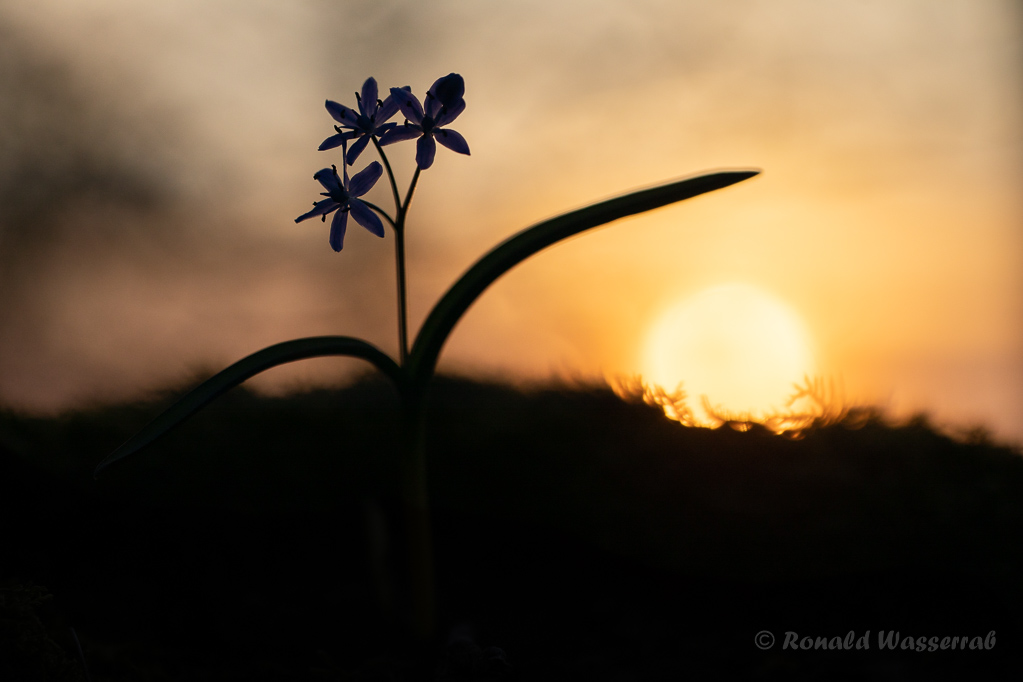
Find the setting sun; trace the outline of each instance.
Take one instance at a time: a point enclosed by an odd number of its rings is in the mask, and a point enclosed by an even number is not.
[[[698,409],[704,395],[713,406],[722,408],[730,414],[749,414],[755,417],[782,406],[792,393],[793,385],[816,370],[809,336],[799,316],[786,305],[759,289],[746,284],[729,284],[708,289],[671,306],[652,325],[647,334],[641,362],[643,379],[671,391],[681,382],[692,409]]]

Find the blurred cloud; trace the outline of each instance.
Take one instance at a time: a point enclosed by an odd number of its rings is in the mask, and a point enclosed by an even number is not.
[[[217,368],[268,343],[321,332],[360,335],[388,350],[395,349],[392,246],[355,228],[340,255],[330,253],[321,223],[292,224],[318,192],[312,173],[332,160],[315,146],[332,131],[322,100],[350,101],[366,76],[421,92],[436,78],[454,70],[466,76],[468,108],[456,124],[474,150],[471,159],[441,156],[420,184],[409,239],[412,319],[420,322],[436,298],[483,251],[529,223],[600,198],[708,168],[755,165],[766,170],[755,182],[599,231],[543,255],[513,271],[481,299],[453,336],[441,366],[451,370],[525,378],[631,370],[647,328],[663,308],[708,286],[738,280],[761,286],[802,312],[822,351],[822,364],[865,398],[973,421],[979,404],[1000,432],[1023,439],[1023,167],[1023,9],[1012,0],[710,2],[577,0],[561,2],[258,1],[0,0],[0,401],[35,410],[62,409],[84,399],[125,397],[179,378],[197,366]],[[264,388],[340,380],[359,365],[325,360],[274,372],[258,384]],[[400,182],[410,178],[411,150],[392,148]]]
[[[4,264],[10,268],[13,255],[34,245],[49,244],[60,238],[61,223],[56,217],[71,207],[96,202],[114,204],[136,211],[158,211],[165,207],[174,188],[160,179],[160,167],[167,164],[160,156],[167,137],[146,141],[132,125],[117,120],[117,113],[91,98],[66,61],[38,52],[26,39],[0,23],[0,150],[0,235]]]

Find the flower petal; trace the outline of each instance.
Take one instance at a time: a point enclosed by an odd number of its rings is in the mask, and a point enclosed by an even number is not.
[[[417,149],[416,160],[418,167],[422,170],[428,169],[433,163],[436,151],[436,145],[432,135],[425,135],[417,141]]]
[[[410,88],[407,86],[404,88],[391,88],[390,92],[404,116],[410,121],[416,124],[421,124],[423,119],[424,112],[422,106],[419,101],[411,92]]]
[[[333,193],[343,189],[334,168],[325,168],[318,171],[314,174],[313,178],[319,182],[328,192]]]
[[[379,137],[383,136],[386,132],[397,126],[397,122],[388,122],[378,126],[374,129],[373,133]]]
[[[330,100],[326,100],[325,106],[328,112],[337,122],[349,127],[354,127],[358,120],[358,115],[352,110],[336,102]]]
[[[362,135],[352,146],[348,151],[346,158],[346,163],[349,165],[353,165],[370,140],[370,135]]]
[[[342,210],[336,213],[332,221],[329,237],[329,242],[332,248],[336,252],[342,251],[343,246],[343,242],[346,230],[347,224],[348,211]]]
[[[423,134],[421,129],[413,125],[400,125],[387,131],[380,139],[380,144],[384,146],[398,142],[418,138]]]
[[[443,105],[437,97],[432,92],[428,92],[424,101],[424,111],[426,116],[432,119],[436,117],[437,113],[443,108]]]
[[[464,96],[464,79],[458,74],[452,73],[435,81],[428,91],[433,94],[442,105],[450,108],[456,102]]]
[[[460,99],[451,106],[447,107],[441,111],[440,115],[435,120],[435,126],[444,126],[454,121],[465,108],[465,101]]]
[[[382,222],[375,212],[358,199],[352,199],[349,204],[352,217],[361,225],[369,231],[379,237],[384,237],[384,230]]]
[[[350,131],[346,131],[345,133],[336,134],[324,140],[318,148],[319,151],[323,151],[335,148],[342,145],[345,141],[354,137],[354,133]]]
[[[348,196],[353,197],[361,196],[372,188],[383,172],[381,164],[375,161],[368,166],[353,177],[348,189]]]
[[[295,219],[296,223],[315,217],[328,214],[336,209],[341,205],[332,199],[328,198],[314,203],[314,208],[310,211],[302,215]]]
[[[372,118],[377,109],[378,92],[377,83],[374,78],[370,77],[365,82],[362,88],[360,104],[360,110],[367,117]]]
[[[388,120],[399,110],[399,106],[393,95],[389,95],[378,109],[376,113],[375,121],[381,123]]]
[[[461,154],[470,155],[469,148],[466,141],[458,132],[448,129],[435,130],[434,134],[436,141],[451,150]]]

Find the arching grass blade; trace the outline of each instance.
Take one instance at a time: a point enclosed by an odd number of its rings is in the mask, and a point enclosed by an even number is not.
[[[632,193],[592,205],[548,220],[526,229],[503,242],[475,263],[448,291],[432,310],[417,337],[409,361],[410,378],[413,386],[419,391],[432,374],[441,350],[448,336],[461,317],[484,290],[507,271],[530,256],[565,238],[624,217],[644,212],[732,185],[759,174],[756,170],[715,172]]]
[[[369,361],[395,382],[399,391],[403,390],[404,381],[401,369],[389,356],[367,342],[355,338],[342,336],[323,336],[292,340],[268,347],[250,355],[235,363],[204,382],[184,396],[101,462],[94,472],[95,477],[113,464],[151,444],[200,409],[227,391],[255,375],[276,366],[303,359],[328,356],[347,356],[359,358]]]

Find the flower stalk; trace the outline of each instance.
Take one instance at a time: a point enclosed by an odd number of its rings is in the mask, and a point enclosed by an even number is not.
[[[399,350],[400,364],[404,368],[408,363],[407,301],[407,288],[405,268],[404,226],[400,220],[394,227],[395,235],[395,249],[397,280]]]
[[[425,445],[425,418],[423,409],[422,392],[407,384],[402,391],[401,485],[409,567],[411,603],[411,628],[417,639],[427,640],[434,634],[436,619],[436,607],[433,550],[428,493]],[[409,360],[405,242],[405,227],[409,209],[422,169],[417,165],[403,202],[400,202],[396,179],[381,144],[374,134],[372,139],[388,176],[395,204],[395,220],[390,221],[394,231],[398,313],[399,367],[406,372]]]
[[[397,211],[398,219],[392,223],[395,234],[395,248],[398,308],[399,348],[400,365],[404,367],[408,362],[409,353],[407,311],[407,287],[405,257],[405,224],[406,218],[421,170],[417,167],[407,192],[404,203],[398,205]],[[385,162],[385,166],[390,178],[396,202],[398,197],[395,180],[382,148],[377,142],[377,147],[381,157]]]

